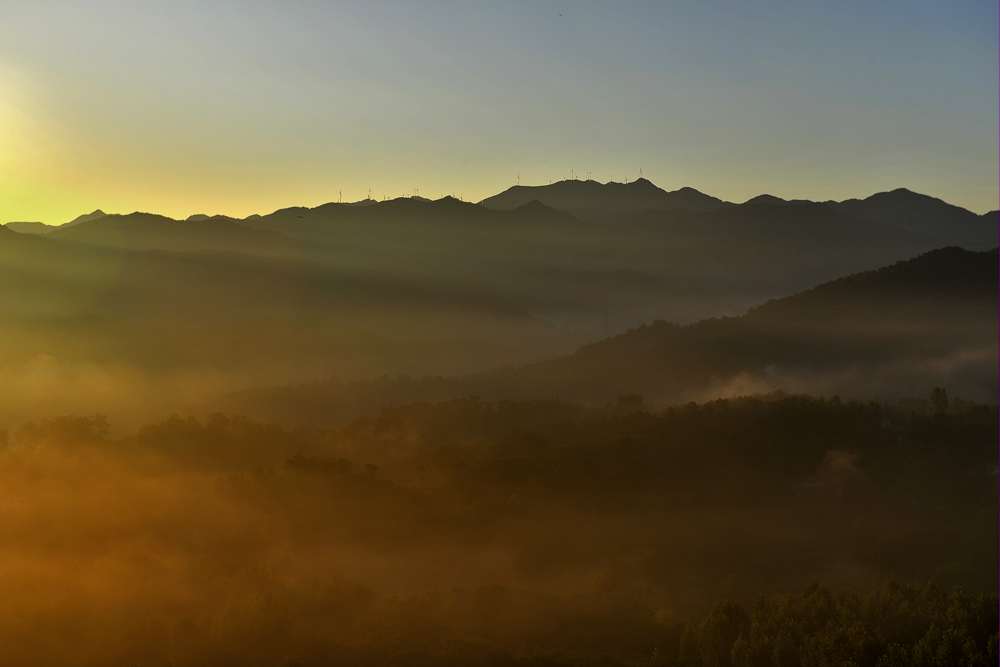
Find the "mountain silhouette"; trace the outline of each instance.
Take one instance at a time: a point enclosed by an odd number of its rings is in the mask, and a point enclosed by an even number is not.
[[[412,197],[284,208],[240,219],[199,213],[182,222],[151,214],[93,217],[90,221],[56,228],[47,238],[137,251],[220,252],[283,257],[291,262],[306,262],[351,281],[360,276],[425,285],[430,292],[448,293],[455,284],[489,302],[499,297],[517,311],[530,315],[570,347],[656,319],[687,323],[714,316],[736,314],[764,300],[950,244],[981,251],[997,245],[995,217],[981,216],[930,197],[902,190],[844,202],[813,202],[762,196],[741,204],[721,204],[712,198],[709,208],[696,209],[702,194],[685,188],[669,193],[644,180],[623,184],[570,181],[539,188],[519,188],[520,196],[561,190],[597,193],[597,202],[621,195],[631,202],[676,200],[683,208],[643,209],[606,218],[600,206],[575,213],[536,199],[526,199],[513,208],[500,210],[447,197],[432,201]]]
[[[238,220],[203,213],[185,221],[147,213],[103,215],[40,235],[19,234],[5,227],[0,242],[0,300],[6,305],[0,356],[26,367],[42,357],[88,369],[111,363],[141,377],[160,374],[236,373],[259,385],[335,374],[347,381],[394,373],[447,375],[470,393],[516,396],[529,387],[545,395],[597,401],[632,391],[663,402],[709,396],[742,375],[762,386],[852,388],[867,386],[913,387],[937,377],[951,378],[980,397],[987,393],[975,370],[990,355],[995,334],[980,325],[992,321],[992,303],[980,320],[949,309],[961,299],[936,299],[935,310],[911,298],[912,322],[881,306],[853,319],[864,332],[837,329],[852,319],[832,315],[848,306],[822,307],[781,327],[755,315],[733,317],[774,298],[949,245],[981,250],[996,246],[996,217],[977,215],[931,197],[900,191],[844,202],[727,204],[711,210],[646,210],[601,222],[531,198],[512,210],[498,210],[448,197],[432,201],[412,198],[287,208]],[[597,361],[555,362],[568,351],[657,320],[674,324],[646,325],[648,335],[630,341],[658,341],[660,353],[647,359],[624,350]],[[551,359],[551,380],[532,376],[525,365]],[[852,367],[869,380],[853,382],[832,377]],[[618,186],[663,195],[649,183]],[[149,330],[171,331],[149,346]],[[487,372],[500,366],[521,370],[511,375]],[[860,289],[850,303],[867,300]]]
[[[765,303],[738,317],[705,320],[686,327],[659,321],[585,347],[570,356],[514,370],[500,372],[483,382],[484,391],[495,382],[503,395],[551,395],[598,402],[613,400],[616,395],[638,393],[661,400],[675,401],[708,396],[714,390],[742,381],[751,389],[800,389],[817,386],[857,394],[879,390],[883,396],[904,395],[918,382],[961,385],[964,390],[986,400],[995,393],[997,268],[997,251],[974,252],[948,247],[880,269],[842,278],[795,295]]]
[[[47,236],[58,240],[134,250],[148,250],[275,253],[292,249],[296,246],[291,240],[274,233],[253,229],[242,223],[219,216],[180,221],[156,214],[137,212],[125,215],[91,215],[89,219],[77,218],[73,223],[54,228]]]
[[[837,205],[853,216],[862,220],[884,224],[890,224],[907,231],[919,233],[935,233],[943,227],[954,226],[959,228],[975,226],[978,216],[963,208],[947,203],[940,199],[914,192],[905,188],[898,188],[891,191],[877,193],[860,200],[853,199],[841,202]]]
[[[7,223],[3,226],[15,232],[23,234],[46,234],[56,228],[40,222],[12,221]]]
[[[768,194],[762,194],[751,198],[741,204],[741,206],[784,206],[817,203],[807,200],[799,199],[787,200]]]
[[[282,421],[316,423],[357,414],[361,406],[389,406],[416,401],[445,400],[473,395],[492,400],[563,400],[602,405],[616,402],[620,397],[640,395],[653,405],[780,391],[886,399],[922,396],[934,386],[944,386],[962,397],[995,401],[997,251],[974,252],[948,247],[879,269],[841,278],[791,296],[766,302],[737,317],[712,318],[684,326],[659,320],[581,347],[576,352],[535,363],[464,376],[384,378],[373,382],[327,381],[243,392],[229,397],[226,409],[253,411]]]
[[[98,209],[90,213],[80,215],[70,221],[63,224],[62,227],[70,227],[101,218],[107,215],[106,213],[99,209]]]
[[[726,202],[688,187],[669,192],[665,191],[646,179],[642,178],[626,183],[601,183],[591,180],[566,180],[543,186],[514,186],[498,194],[482,200],[481,204],[487,208],[499,210],[515,209],[531,201],[538,201],[553,208],[564,210],[584,218],[603,219],[610,215],[631,214],[651,210],[685,210],[702,211],[713,210],[726,206]]]

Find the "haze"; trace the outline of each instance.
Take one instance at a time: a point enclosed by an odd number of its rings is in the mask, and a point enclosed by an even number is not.
[[[671,189],[689,184],[733,202],[759,194],[839,200],[905,185],[981,212],[997,207],[996,100],[996,4],[991,2],[705,3],[631,3],[628,8],[589,2],[497,3],[314,3],[174,2],[8,2],[0,4],[0,220],[37,220],[58,224],[95,207],[114,212],[150,210],[178,217],[204,212],[244,216],[290,205],[354,199],[412,194],[480,199],[515,181],[539,185],[572,175],[624,182],[642,173]]]
[[[3,667],[987,667],[1000,661],[997,589],[998,364],[997,5],[983,2],[658,2],[0,2],[0,600]]]

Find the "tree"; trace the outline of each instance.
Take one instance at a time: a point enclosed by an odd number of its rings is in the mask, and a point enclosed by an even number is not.
[[[932,390],[930,398],[932,408],[935,415],[942,415],[948,413],[949,403],[949,399],[946,389],[942,387],[936,387]]]

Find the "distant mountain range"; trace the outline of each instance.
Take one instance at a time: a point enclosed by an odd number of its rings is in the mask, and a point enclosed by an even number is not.
[[[154,214],[137,212],[125,215],[110,215],[95,211],[49,231],[46,236],[54,239],[79,242],[101,246],[141,250],[240,252],[271,254],[290,249],[293,244],[287,237],[251,228],[240,221],[221,216],[211,217],[193,216],[184,222]]]
[[[734,207],[753,208],[819,204],[843,209],[853,215],[871,219],[894,218],[913,216],[920,219],[945,217],[954,220],[995,216],[998,212],[994,211],[981,216],[938,199],[902,188],[887,192],[880,192],[863,199],[836,201],[787,200],[768,194],[755,196],[740,204],[725,201],[688,186],[668,192],[643,177],[633,181],[601,183],[593,180],[565,180],[538,186],[516,185],[478,202],[481,207],[498,211],[511,211],[536,202],[549,208],[567,212],[583,219],[599,219],[620,218],[649,212],[709,212]],[[314,208],[296,207],[280,209],[269,215],[255,214],[242,219],[223,215],[195,214],[188,217],[186,221],[257,222],[263,219],[284,219],[327,214],[342,209],[371,207],[395,210],[419,210],[405,207],[411,204],[452,204],[460,201],[449,196],[436,200],[416,196],[380,201],[369,199],[344,203],[328,203]],[[74,226],[111,216],[98,208],[61,225],[46,225],[34,222],[11,222],[6,225],[14,230],[32,233]]]
[[[514,186],[496,195],[484,199],[481,204],[488,208],[498,210],[512,210],[534,201],[587,218],[601,219],[614,215],[624,215],[654,210],[710,211],[733,205],[689,187],[667,192],[643,178],[626,183],[601,183],[591,180],[567,180],[540,186]]]
[[[839,202],[788,201],[765,194],[735,205],[686,187],[669,192],[642,178],[627,184],[572,180],[541,186],[516,186],[474,205],[448,196],[438,200],[407,198],[286,208],[241,219],[199,213],[181,221],[149,213],[109,215],[98,209],[59,227],[11,226],[15,231],[45,234],[53,239],[128,250],[203,251],[306,258],[346,270],[383,271],[401,275],[430,275],[442,281],[480,277],[494,283],[500,275],[516,275],[515,282],[540,281],[539,287],[524,285],[531,298],[557,307],[557,319],[598,305],[610,328],[619,329],[657,317],[683,322],[738,311],[764,299],[869,267],[946,246],[985,250],[997,245],[996,215],[981,216],[934,198],[902,189]],[[600,333],[591,316],[591,334]]]
[[[98,209],[90,213],[82,214],[64,224],[60,227],[70,227],[89,222],[105,217],[107,215],[103,210]]]
[[[46,234],[55,228],[40,222],[16,221],[5,223],[5,228],[18,233],[27,234]]]
[[[631,390],[663,401],[709,393],[742,372],[763,387],[762,374],[778,374],[786,386],[807,385],[818,376],[778,355],[744,371],[723,363],[739,340],[758,341],[763,351],[776,347],[748,328],[757,316],[712,320],[740,314],[757,304],[842,277],[949,246],[982,251],[996,247],[996,215],[982,215],[903,189],[843,202],[786,201],[764,195],[738,205],[683,189],[667,192],[646,181],[615,185],[573,180],[533,189],[515,188],[484,203],[413,198],[288,208],[240,219],[199,213],[181,221],[149,213],[107,214],[98,209],[59,227],[10,224],[0,235],[0,300],[6,305],[0,327],[0,375],[53,378],[47,397],[74,384],[54,371],[28,371],[43,359],[77,378],[113,365],[127,378],[209,376],[225,387],[314,379],[332,374],[349,381],[385,374],[490,376],[482,391],[517,394],[531,363],[646,325],[619,350],[621,374],[604,381],[585,379],[590,362],[546,361],[552,393],[592,400]],[[802,334],[801,326],[780,347],[820,362],[840,358],[839,345],[873,339]],[[628,350],[660,337],[685,354],[664,358],[677,382],[664,382],[665,366],[628,356]],[[940,349],[976,356],[955,331],[940,339]],[[876,308],[865,316],[873,332],[892,309]],[[979,318],[968,325],[978,339],[996,343]],[[833,310],[815,318],[825,326],[839,324]],[[497,366],[522,369],[510,376],[491,373]],[[695,347],[686,324],[694,323],[702,347]],[[904,330],[895,340],[923,345]],[[939,323],[920,318],[911,330]],[[803,351],[801,340],[826,341]],[[829,380],[836,364],[818,371]],[[947,355],[926,353],[937,365]],[[86,386],[114,386],[98,378]]]
[[[505,395],[553,396],[604,403],[620,395],[638,393],[663,403],[780,389],[861,396],[901,396],[919,386],[948,385],[983,400],[991,400],[996,391],[996,355],[997,251],[974,252],[948,247],[877,270],[853,275],[753,308],[741,317],[712,319],[685,326],[656,322],[582,348],[570,356],[482,377],[483,387]]]

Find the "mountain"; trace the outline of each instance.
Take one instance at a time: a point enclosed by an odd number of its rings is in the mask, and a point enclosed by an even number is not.
[[[456,374],[555,354],[576,337],[554,329],[535,313],[547,310],[533,294],[543,279],[517,279],[484,271],[474,274],[469,263],[438,261],[397,269],[391,257],[380,265],[368,266],[371,255],[355,258],[336,245],[328,255],[311,255],[301,242],[239,223],[192,223],[141,215],[102,218],[45,236],[20,234],[0,226],[0,378],[0,420],[101,409],[122,417],[191,409],[203,398],[221,391],[337,374],[345,378],[368,378],[389,372]],[[292,243],[290,252],[273,253],[277,243]],[[545,299],[560,293],[557,288],[546,291]]]
[[[186,382],[218,389],[314,380],[332,374],[347,381],[363,381],[383,374],[444,375],[463,392],[515,396],[531,385],[548,395],[599,401],[622,392],[636,392],[664,402],[728,392],[737,377],[750,378],[760,386],[858,388],[832,376],[852,364],[822,366],[817,360],[855,359],[867,378],[888,339],[853,333],[827,341],[822,332],[783,337],[746,329],[755,317],[735,317],[756,304],[943,246],[996,247],[996,221],[905,190],[846,203],[761,201],[706,210],[647,210],[604,222],[589,221],[534,199],[507,211],[446,197],[433,201],[405,197],[387,201],[286,208],[241,220],[207,215],[183,221],[153,214],[103,215],[41,235],[18,234],[5,227],[0,244],[0,301],[6,306],[0,327],[0,376],[53,379],[43,394],[65,393],[68,409],[92,387],[115,388],[110,367],[137,402],[155,400],[157,382]],[[608,381],[587,380],[575,365],[532,384],[518,380],[526,366],[658,320],[676,323],[646,327],[683,352],[647,360],[625,356],[622,368],[594,366]],[[877,372],[888,387],[921,385],[935,374],[914,372],[903,382],[904,353],[930,360],[928,368],[960,368],[960,384],[982,395],[984,385],[969,374],[990,351],[959,340],[960,329],[922,340],[905,331],[896,339],[905,343]],[[761,355],[778,347],[821,366],[814,372],[783,357],[759,360],[736,343],[757,340]],[[973,321],[967,331],[979,341],[994,339]],[[8,398],[30,402],[30,395],[9,383]],[[940,323],[924,317],[908,328],[914,332]],[[661,357],[672,381],[652,373]],[[522,370],[512,376],[486,372],[500,366]],[[925,347],[962,351],[954,359]],[[688,325],[700,326],[701,337],[688,333]],[[164,332],[150,346],[149,331]],[[641,183],[629,187],[664,192]],[[823,327],[839,322],[816,317]],[[717,339],[721,349],[703,347]],[[939,304],[935,316],[949,311]]]
[[[40,222],[25,222],[15,221],[6,223],[4,227],[21,234],[46,234],[56,228]]]
[[[186,222],[200,222],[215,221],[227,223],[234,223],[241,222],[241,219],[223,215],[192,214],[185,219]]]
[[[895,225],[900,229],[916,233],[932,234],[939,233],[943,227],[956,227],[962,233],[965,227],[975,226],[980,217],[965,209],[948,203],[940,199],[911,191],[905,188],[898,188],[891,191],[876,193],[862,200],[853,199],[840,202],[838,206],[856,218],[874,223]]]
[[[986,250],[997,246],[997,225],[984,217],[932,197],[901,189],[842,202],[814,202],[803,200],[784,200],[768,195],[758,196],[744,203],[706,212],[650,211],[620,220],[617,224],[631,229],[639,227],[654,240],[665,261],[683,264],[690,262],[711,262],[755,281],[763,280],[773,269],[795,278],[799,285],[827,280],[871,266],[951,245],[977,250]],[[824,273],[823,266],[836,269],[835,273]]]
[[[180,221],[156,214],[136,212],[125,215],[92,215],[88,220],[77,219],[72,223],[55,228],[48,236],[58,240],[117,248],[139,250],[157,250],[195,252],[247,252],[269,254],[294,251],[298,248],[291,240],[279,234],[253,229],[237,221],[219,216]]]
[[[560,191],[597,192],[594,207],[577,214],[533,197],[513,208],[501,210],[448,197],[432,201],[413,197],[285,208],[241,220],[200,213],[183,222],[148,214],[103,217],[56,230],[50,238],[134,250],[205,251],[291,257],[317,265],[344,281],[373,280],[422,286],[430,294],[448,294],[458,284],[471,300],[501,300],[562,340],[564,349],[657,319],[687,323],[714,316],[738,314],[755,304],[815,284],[949,245],[981,250],[996,246],[996,222],[924,195],[900,190],[846,202],[813,202],[761,196],[742,204],[726,204],[710,198],[707,208],[697,205],[705,196],[687,188],[668,193],[645,180],[624,184],[567,181],[549,186],[512,190],[526,196]],[[626,202],[678,206],[670,209],[645,209],[604,219],[601,200],[621,195]],[[523,362],[541,357],[525,348]],[[328,289],[338,291],[340,283],[329,283]]]
[[[398,224],[415,226],[417,230],[427,230],[428,225],[443,224],[447,226],[457,225],[470,229],[474,225],[486,225],[490,224],[510,226],[526,222],[538,223],[553,222],[567,223],[574,220],[572,216],[537,201],[529,201],[510,210],[494,210],[448,196],[436,200],[414,197],[402,197],[384,201],[368,201],[345,203],[326,203],[313,208],[295,207],[280,209],[270,214],[244,219],[247,225],[260,229],[280,230],[293,236],[301,235],[316,239],[316,231],[325,234],[334,233],[355,224],[365,226]],[[404,234],[407,228],[400,228]]]
[[[742,391],[753,392],[777,389],[841,392],[857,395],[901,395],[938,384],[950,385],[983,400],[995,400],[997,267],[997,251],[975,252],[947,247],[880,269],[842,278],[787,298],[770,301],[738,317],[705,320],[685,327],[659,321],[585,347],[569,356],[480,378],[484,392],[491,387],[505,395],[527,393],[593,401],[609,401],[620,395],[638,393],[659,401],[677,401]]]
[[[811,201],[799,199],[791,200],[787,200],[768,194],[762,194],[751,198],[741,204],[741,206],[749,206],[753,207],[762,206],[783,206],[816,203]]]
[[[386,378],[371,382],[320,382],[243,392],[228,398],[224,409],[254,413],[282,421],[318,423],[350,417],[364,410],[416,401],[444,400],[473,395],[488,399],[517,400],[554,399],[595,404],[610,404],[625,396],[643,396],[651,406],[779,391],[887,399],[923,396],[934,386],[943,386],[958,396],[992,402],[996,400],[996,347],[997,251],[975,252],[946,247],[886,267],[841,278],[790,296],[762,304],[737,317],[713,318],[687,325],[657,321],[582,347],[572,354],[534,363],[470,375],[448,377]]]
[[[579,263],[578,246],[595,246],[588,234],[579,235],[580,222],[567,213],[533,202],[512,211],[495,211],[450,196],[433,201],[408,197],[368,203],[328,203],[313,208],[295,207],[280,209],[270,214],[246,219],[242,223],[252,229],[278,233],[301,242],[317,260],[348,270],[365,272],[380,271],[396,275],[431,275],[439,282],[494,280],[530,266],[538,270]],[[513,276],[509,281],[518,282],[521,277]]]
[[[479,203],[485,207],[496,210],[512,210],[532,201],[537,201],[556,209],[564,210],[582,218],[591,219],[604,219],[610,216],[632,214],[650,210],[678,210],[701,211],[715,210],[727,206],[726,202],[688,187],[670,192],[665,191],[644,178],[626,183],[601,183],[591,180],[566,180],[543,186],[514,186],[496,195],[486,198]]]
[[[70,227],[101,218],[107,215],[102,210],[98,209],[88,214],[82,214],[70,221],[60,226],[64,227]]]

